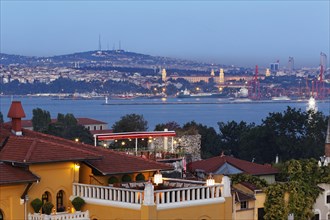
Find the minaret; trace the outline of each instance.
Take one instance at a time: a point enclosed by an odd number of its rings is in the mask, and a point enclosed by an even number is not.
[[[163,68],[161,73],[162,77],[162,81],[164,81],[165,83],[167,75],[166,70],[167,69]]]
[[[325,156],[328,163],[330,163],[330,118],[329,118],[327,130],[327,132],[325,144]]]
[[[224,71],[221,67],[219,77],[219,82],[220,84],[224,84],[225,81],[224,76]]]
[[[215,76],[214,70],[213,68],[211,71],[211,75],[210,73],[211,77],[213,77]]]

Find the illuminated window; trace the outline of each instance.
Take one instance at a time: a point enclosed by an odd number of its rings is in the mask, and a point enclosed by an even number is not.
[[[42,204],[47,203],[45,202],[51,201],[50,193],[47,191],[43,193],[42,196]],[[44,213],[44,211],[42,208],[42,213]]]
[[[246,201],[244,201],[240,203],[241,210],[242,209],[247,209],[248,207],[248,202]]]
[[[57,212],[64,212],[65,210],[65,208],[63,202],[64,193],[63,190],[61,190],[57,193],[56,200],[56,204]]]

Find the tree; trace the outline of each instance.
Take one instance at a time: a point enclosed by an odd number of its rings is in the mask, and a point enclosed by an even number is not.
[[[142,131],[146,131],[148,128],[148,122],[144,119],[143,115],[132,114],[128,114],[126,115],[121,117],[121,119],[113,124],[112,128],[114,133],[119,132],[127,132]]]
[[[234,121],[231,121],[226,123],[222,122],[218,122],[218,124],[220,132],[220,139],[221,149],[225,151],[228,154],[237,157],[239,156],[239,147],[242,142],[241,141],[242,136],[247,132],[248,132],[255,126],[252,122],[252,124],[247,124],[246,122],[242,121],[238,123]]]
[[[162,123],[163,124],[158,124],[156,125],[154,130],[157,131],[164,131],[164,129],[168,129],[170,131],[175,131],[182,128],[180,126],[177,122],[173,121],[169,121],[171,122],[168,122],[164,124]]]
[[[0,114],[0,123],[3,123],[4,122],[3,117],[3,115],[1,111]]]
[[[262,123],[262,128],[268,131],[268,135],[271,142],[275,144],[276,154],[284,161],[291,159],[312,158],[310,157],[317,158],[323,154],[324,144],[327,126],[327,118],[320,112],[303,112],[294,108],[287,107],[287,110],[282,113],[270,113]]]
[[[61,137],[72,140],[78,139],[81,142],[89,144],[93,144],[93,137],[88,129],[83,126],[78,124],[76,119],[73,114],[68,114],[64,115],[60,113],[59,113],[57,118],[57,122],[53,123],[50,124],[46,132],[47,133],[52,135]]]
[[[39,108],[35,108],[37,109],[33,109],[33,115],[32,120],[33,130],[36,131],[41,132],[45,132],[48,128],[48,126],[51,122],[51,117],[49,111],[43,110]]]

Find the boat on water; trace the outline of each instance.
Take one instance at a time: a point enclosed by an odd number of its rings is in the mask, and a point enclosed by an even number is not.
[[[272,97],[272,100],[275,101],[287,101],[291,100],[291,98],[287,96],[280,96],[276,97]]]
[[[221,98],[226,97],[226,95],[222,93],[202,93],[204,92],[200,93],[190,93],[190,91],[186,89],[185,90],[180,92],[177,96],[177,98]]]
[[[122,94],[112,95],[108,98],[113,99],[117,99],[121,100],[123,99],[125,100],[129,99],[133,99],[137,97],[136,95],[130,93],[128,94]]]

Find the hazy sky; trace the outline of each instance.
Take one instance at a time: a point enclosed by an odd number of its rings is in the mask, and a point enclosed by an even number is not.
[[[329,45],[329,22],[330,0],[316,1],[276,1],[130,1],[29,1],[1,0],[1,52],[12,54],[39,56],[47,56],[93,50],[98,49],[99,33],[101,37],[102,49],[112,49],[114,45],[117,50],[120,40],[122,48],[129,51],[147,54],[189,59],[225,64],[232,64],[242,66],[266,65],[277,60],[283,65],[287,65],[288,57],[293,56],[295,60],[295,66],[318,66],[320,62],[320,51],[325,52],[330,58]]]

